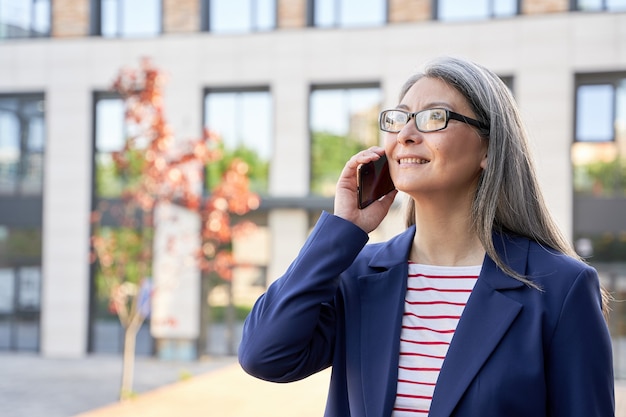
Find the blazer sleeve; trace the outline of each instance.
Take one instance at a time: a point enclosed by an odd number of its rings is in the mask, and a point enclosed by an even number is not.
[[[283,276],[276,280],[256,302],[244,325],[243,334],[238,354],[241,366],[247,373],[262,379],[278,382],[288,382],[302,379],[331,365],[335,336],[337,315],[334,299],[338,290],[340,274],[350,266],[368,240],[368,236],[362,229],[347,221],[324,212],[296,258]]]
[[[549,359],[547,363],[548,393],[548,415],[556,417],[605,417],[614,416],[614,385],[611,341],[607,326],[601,311],[601,297],[597,273],[591,267],[586,267],[577,277],[565,298],[549,350]]]

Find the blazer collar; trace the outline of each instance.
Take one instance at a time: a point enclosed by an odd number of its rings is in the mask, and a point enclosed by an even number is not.
[[[372,268],[378,268],[389,269],[400,264],[406,263],[411,249],[416,229],[415,226],[411,226],[401,233],[395,236],[386,242],[380,245],[379,249],[370,259],[368,266]]]
[[[454,335],[438,378],[429,415],[431,417],[449,417],[466,390],[516,318],[522,309],[522,304],[506,295],[506,290],[518,289],[524,286],[522,282],[507,275],[499,268],[491,258],[485,257],[481,273],[467,303]],[[507,265],[520,274],[525,275],[529,243],[527,239],[498,234],[494,234],[493,241],[497,252]]]
[[[408,269],[407,260],[415,232],[414,226],[381,245],[369,262],[370,267],[381,270],[381,272],[359,277],[361,304],[361,367],[363,396],[367,416],[390,415],[395,400],[400,334]],[[441,371],[431,406],[430,417],[448,417],[471,382],[509,327],[521,309],[520,304],[504,295],[500,291],[521,288],[524,284],[505,273],[486,255],[479,279],[468,301],[462,318],[459,323]],[[525,274],[528,240],[494,233],[493,240],[498,254],[518,273]]]

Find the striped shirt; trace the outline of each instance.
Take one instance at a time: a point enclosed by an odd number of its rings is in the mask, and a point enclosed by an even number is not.
[[[451,341],[462,313],[480,272],[482,265],[454,267],[426,265],[409,262],[409,274],[401,332],[398,380],[396,399],[392,417],[427,417],[436,382]]]

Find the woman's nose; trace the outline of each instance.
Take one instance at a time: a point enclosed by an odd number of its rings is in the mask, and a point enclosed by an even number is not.
[[[417,128],[415,124],[412,120],[408,120],[410,121],[404,126],[402,128],[397,134],[396,140],[399,144],[403,144],[416,143],[422,141],[422,133]]]

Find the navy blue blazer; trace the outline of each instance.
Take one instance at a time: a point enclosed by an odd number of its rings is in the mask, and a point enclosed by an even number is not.
[[[602,315],[599,281],[595,270],[581,262],[555,252],[527,239],[505,235],[493,235],[497,251],[514,270],[531,278],[542,290],[531,288],[503,273],[489,257],[485,257],[481,273],[460,320],[441,370],[433,397],[429,417],[614,417],[614,386],[610,335]],[[325,417],[390,417],[395,399],[398,369],[400,334],[408,270],[407,260],[416,228],[411,228],[387,242],[367,245],[368,235],[354,224],[324,212],[296,259],[283,276],[272,284],[256,303],[245,324],[239,355],[240,364],[250,374],[269,381],[288,382],[301,379],[332,365],[332,372]]]

